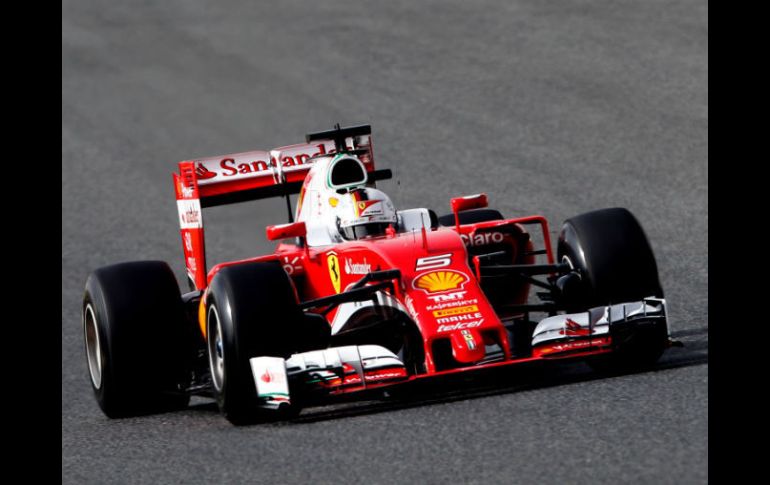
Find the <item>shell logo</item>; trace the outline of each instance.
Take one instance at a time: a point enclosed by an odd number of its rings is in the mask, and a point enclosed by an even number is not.
[[[433,271],[422,275],[413,281],[413,287],[424,290],[429,293],[435,293],[458,289],[462,287],[468,280],[467,275],[456,271],[447,270],[443,271]]]

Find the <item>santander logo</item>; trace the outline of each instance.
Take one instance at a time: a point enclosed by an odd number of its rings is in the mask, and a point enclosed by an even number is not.
[[[573,320],[567,317],[565,324],[565,328],[559,331],[560,334],[570,336],[587,336],[591,333],[589,328],[585,328]]]
[[[203,160],[197,162],[195,171],[198,180],[201,185],[235,179],[259,176],[272,175],[272,169],[280,164],[281,170],[301,169],[305,166],[310,167],[314,162],[313,157],[321,155],[332,154],[336,152],[332,144],[328,148],[325,142],[312,145],[303,145],[274,150],[272,154],[278,154],[278,158],[265,151],[257,151],[228,156],[221,158],[211,158]]]
[[[196,176],[198,180],[206,180],[215,177],[218,173],[210,171],[205,165],[204,166],[201,162],[197,162],[195,170]]]

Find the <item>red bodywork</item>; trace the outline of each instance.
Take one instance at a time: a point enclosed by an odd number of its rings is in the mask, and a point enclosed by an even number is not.
[[[202,207],[215,197],[302,181],[311,166],[310,156],[319,152],[331,152],[334,148],[324,143],[286,147],[268,152],[256,152],[179,163],[180,172],[174,176],[187,273],[195,288],[204,292],[201,305],[205,304],[205,291],[216,273],[225,266],[257,261],[279,261],[293,281],[300,301],[306,301],[343,292],[370,271],[400,269],[401,278],[394,287],[393,295],[416,325],[421,335],[425,354],[424,373],[407,376],[406,380],[559,357],[572,358],[610,352],[610,337],[567,341],[535,349],[530,355],[513,357],[504,321],[515,316],[491,304],[480,283],[479,259],[470,255],[470,248],[488,243],[508,245],[512,257],[509,263],[534,264],[536,254],[542,254],[551,265],[554,261],[547,221],[541,216],[491,221],[404,233],[389,232],[387,236],[320,247],[280,243],[273,254],[244,260],[217,264],[206,272]],[[462,365],[446,370],[438,370],[434,358],[434,343],[439,340],[448,340],[454,359]],[[392,383],[377,384],[375,376],[369,382],[354,382],[343,379],[336,383],[333,393],[350,392]],[[451,201],[453,212],[486,206],[486,194]],[[528,235],[523,225],[539,225],[543,247],[535,249],[529,236],[523,246],[515,235]],[[529,283],[510,288],[510,304],[526,304],[529,293]],[[486,362],[486,346],[494,344],[503,350],[503,356]],[[271,239],[292,234],[296,227],[270,227]],[[362,157],[368,172],[375,171],[370,142],[368,156]],[[331,325],[334,320],[336,309],[326,315]]]

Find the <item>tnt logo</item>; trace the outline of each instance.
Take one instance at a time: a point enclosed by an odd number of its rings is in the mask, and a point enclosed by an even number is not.
[[[468,291],[458,291],[456,292],[452,292],[444,294],[434,295],[427,295],[433,302],[437,303],[451,301],[462,300],[467,292]]]

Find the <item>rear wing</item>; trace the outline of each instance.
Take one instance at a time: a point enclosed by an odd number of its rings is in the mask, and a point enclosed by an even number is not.
[[[363,163],[371,182],[392,177],[390,170],[375,170],[374,158],[371,137],[371,127],[367,125],[345,128],[336,125],[335,130],[306,134],[306,143],[286,146],[267,151],[254,151],[183,161],[179,163],[179,173],[173,174],[186,267],[191,286],[200,290],[206,287],[206,268],[202,208],[266,198],[285,196],[291,221],[290,195],[299,193],[307,173],[318,156],[332,154],[344,151],[355,153]]]

